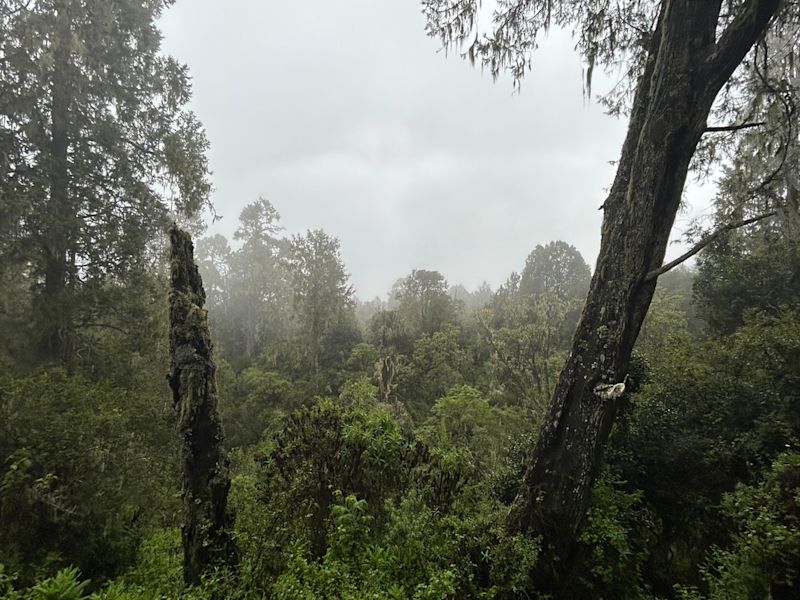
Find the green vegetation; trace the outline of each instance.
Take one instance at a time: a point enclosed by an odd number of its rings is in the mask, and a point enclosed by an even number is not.
[[[510,509],[531,491],[524,483],[565,364],[583,351],[593,373],[605,369],[607,344],[594,353],[575,332],[586,313],[606,308],[586,293],[598,280],[578,251],[563,240],[537,246],[497,291],[450,286],[439,271],[418,268],[396,282],[385,300],[362,303],[355,297],[337,239],[320,230],[287,237],[275,207],[263,197],[243,209],[232,243],[220,235],[197,238],[169,229],[181,252],[166,256],[167,189],[173,187],[177,220],[202,232],[198,211],[209,196],[203,130],[190,112],[187,69],[160,54],[155,21],[170,1],[87,3],[59,0],[0,8],[0,65],[15,76],[0,80],[0,209],[0,280],[3,286],[0,335],[0,600],[313,599],[552,599],[554,586],[541,573],[557,569],[562,598],[790,599],[800,597],[800,256],[792,205],[708,239],[697,266],[662,273],[636,313],[642,329],[633,339],[604,447],[569,558],[554,566],[553,539],[509,524]],[[749,200],[735,160],[723,178],[717,205],[721,224]],[[590,340],[615,340],[604,322],[594,329]],[[184,556],[195,553],[193,572],[187,575]],[[592,408],[608,400],[588,391]]]
[[[359,322],[332,238],[316,233],[290,241],[275,236],[273,280],[261,281],[265,288],[288,290],[278,311],[290,317],[277,331],[267,325],[276,296],[252,296],[249,313],[266,320],[247,357],[225,340],[241,318],[226,302],[249,283],[228,278],[224,298],[208,293],[212,331],[220,340],[219,398],[231,461],[230,507],[239,559],[234,571],[213,570],[185,597],[212,598],[536,598],[534,571],[541,549],[538,537],[507,533],[504,519],[518,488],[544,406],[564,356],[580,301],[551,292],[525,293],[511,282],[496,292],[485,306],[471,312],[456,305],[439,273],[417,271],[397,285],[391,303]],[[800,304],[750,304],[732,333],[697,316],[694,306],[729,305],[748,282],[707,260],[698,271],[680,270],[664,278],[644,327],[624,402],[578,545],[574,594],[580,597],[639,598],[733,598],[790,597],[796,590],[800,565],[800,525],[797,520],[800,481]],[[149,356],[132,354],[113,331],[100,349],[110,370],[43,368],[6,375],[0,387],[0,451],[4,467],[0,488],[0,558],[4,598],[172,598],[182,592],[178,442],[168,389],[160,384],[167,327]],[[231,273],[244,248],[211,266],[201,261],[201,274]],[[314,252],[328,256],[310,269]],[[219,238],[198,242],[200,253]],[[310,256],[299,268],[301,250]],[[327,298],[318,311],[312,303]]]

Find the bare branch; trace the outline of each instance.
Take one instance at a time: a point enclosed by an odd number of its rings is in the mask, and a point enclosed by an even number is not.
[[[764,121],[758,121],[760,122],[743,123],[739,124],[735,124],[724,126],[712,126],[706,127],[704,131],[705,133],[718,132],[728,132],[741,130],[751,128],[762,126],[768,124]]]
[[[684,262],[699,252],[726,232],[746,226],[777,214],[776,210],[751,218],[729,223],[706,236],[702,239],[689,250],[677,258],[657,269],[650,272],[644,277],[643,281],[648,282],[671,270]]]
[[[128,144],[137,150],[141,152],[149,155],[153,157],[157,157],[160,155],[155,151],[146,147],[140,143],[127,137],[121,137],[122,141]]]

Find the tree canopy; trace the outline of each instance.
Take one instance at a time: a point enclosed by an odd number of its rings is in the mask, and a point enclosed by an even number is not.
[[[552,293],[564,300],[584,297],[588,288],[590,277],[590,270],[584,259],[574,247],[562,241],[554,241],[543,246],[538,244],[526,259],[525,266],[520,277],[520,292],[524,294],[533,294]]]

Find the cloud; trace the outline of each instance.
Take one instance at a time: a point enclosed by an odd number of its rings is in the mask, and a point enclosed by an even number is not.
[[[344,259],[361,298],[385,293],[394,281],[414,268],[437,268],[452,282],[474,287],[486,280],[496,286],[513,270],[520,270],[529,251],[537,244],[560,238],[576,246],[592,264],[599,246],[601,214],[597,209],[614,174],[609,162],[617,158],[626,124],[604,114],[597,104],[583,102],[580,64],[569,35],[556,31],[542,45],[534,59],[534,69],[516,95],[508,78],[496,82],[458,57],[438,52],[437,42],[425,37],[423,20],[417,3],[356,0],[289,2],[181,0],[162,19],[165,51],[189,65],[194,81],[193,107],[209,132],[217,211],[225,217],[211,231],[231,235],[241,208],[261,195],[273,201],[290,233],[321,227],[341,240]]]

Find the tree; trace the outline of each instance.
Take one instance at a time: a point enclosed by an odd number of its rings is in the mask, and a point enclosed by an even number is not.
[[[477,472],[489,472],[498,470],[512,439],[521,433],[520,429],[524,426],[521,411],[493,406],[484,398],[479,390],[467,385],[452,386],[446,395],[436,400],[430,411],[430,415],[422,424],[418,430],[418,437],[432,447],[460,451],[466,456],[461,459]]]
[[[231,301],[228,315],[235,324],[235,337],[229,341],[231,351],[235,345],[239,356],[252,360],[269,345],[286,336],[291,307],[291,292],[288,274],[282,261],[288,246],[287,240],[279,235],[283,228],[279,223],[280,214],[267,199],[261,198],[243,208],[239,218],[240,223],[233,237],[243,242],[240,249],[232,258],[232,275],[230,289]]]
[[[209,190],[205,134],[193,114],[184,108],[191,94],[187,67],[159,54],[160,36],[155,23],[172,0],[100,2],[87,3],[80,0],[11,0],[0,7],[0,179],[0,205],[3,209],[0,250],[4,256],[21,260],[33,291],[32,308],[40,359],[69,364],[75,352],[77,330],[91,322],[95,295],[82,293],[103,283],[117,283],[139,267],[147,244],[167,220],[168,204],[178,213],[193,214],[208,201]]]
[[[178,427],[182,436],[181,457],[183,475],[182,490],[184,509],[182,532],[184,556],[183,568],[184,582],[189,585],[198,584],[204,572],[215,564],[233,564],[235,549],[228,530],[227,499],[231,481],[228,462],[223,445],[224,437],[217,404],[216,366],[212,356],[212,344],[208,328],[204,288],[193,257],[193,246],[189,235],[174,226],[170,229],[171,251],[170,256],[171,288],[169,297],[170,319],[170,368],[169,381],[173,396],[173,404],[178,416]]]
[[[447,323],[455,321],[456,313],[453,301],[448,292],[448,285],[443,275],[437,271],[414,269],[412,273],[396,284],[393,294],[398,303],[397,311],[408,325],[409,329],[416,335],[425,334],[431,334],[439,330]]]
[[[234,235],[234,239],[243,241],[250,252],[260,248],[272,254],[278,243],[277,234],[283,229],[278,223],[280,219],[280,215],[273,205],[265,198],[259,196],[258,200],[246,206],[241,212],[239,218],[239,226]]]
[[[279,235],[283,228],[279,224],[280,214],[267,199],[261,198],[242,209],[234,238],[243,243],[235,253],[228,250],[224,261],[225,279],[224,302],[214,303],[216,317],[213,322],[222,353],[239,369],[287,335],[291,309],[291,293],[288,274],[282,261],[288,245],[285,239]],[[216,237],[199,241],[198,247],[212,259],[214,253],[225,254],[225,248],[218,249],[221,243]],[[214,276],[219,269],[206,262],[207,274]]]
[[[735,525],[737,530],[730,548],[715,550],[704,572],[710,600],[722,600],[728,598],[794,598],[800,590],[798,579],[800,572],[797,557],[800,552],[800,526],[797,515],[800,510],[800,455],[790,450],[776,459],[771,469],[757,485],[742,485],[725,497],[721,508]],[[701,597],[687,594],[687,598]]]
[[[695,300],[699,311],[713,333],[725,335],[732,333],[743,322],[746,311],[756,309],[777,311],[781,306],[797,306],[800,295],[800,241],[796,238],[769,236],[756,234],[747,236],[738,231],[712,245],[699,262],[699,273],[694,285]]]
[[[327,351],[336,353],[335,338],[339,335],[349,332],[356,335],[356,326],[354,312],[353,288],[348,282],[348,276],[341,260],[339,241],[320,230],[313,230],[302,236],[293,236],[288,253],[287,266],[289,271],[295,312],[299,320],[307,346],[307,357],[308,365],[314,373],[318,372]],[[343,359],[351,349],[347,347]]]
[[[488,282],[484,281],[476,290],[471,292],[462,285],[458,284],[454,285],[449,288],[449,294],[454,303],[459,309],[461,315],[469,315],[486,306],[492,299],[494,294]]]
[[[368,339],[383,353],[399,354],[410,353],[413,349],[414,337],[407,324],[401,317],[397,310],[380,310],[370,320],[368,326]]]
[[[204,282],[208,304],[220,306],[229,299],[229,280],[233,252],[227,239],[219,233],[213,236],[201,238],[197,243],[195,257]]]
[[[544,246],[539,245],[528,255],[520,280],[520,293],[527,295],[538,294],[549,292],[555,294],[561,301],[576,298],[581,298],[585,296],[591,276],[589,267],[579,252],[572,246],[560,240],[548,243]]]
[[[460,339],[461,330],[453,325],[447,325],[440,330],[430,334],[424,334],[416,339],[412,353],[404,361],[400,361],[397,377],[397,394],[413,417],[418,418],[424,417],[437,399],[443,397],[453,386],[465,384],[472,365],[469,355]]]
[[[800,388],[797,383],[800,372],[800,312],[786,309],[773,316],[767,306],[765,312],[751,313],[735,334],[723,339],[710,338],[701,343],[684,336],[674,336],[664,344],[657,361],[638,362],[640,373],[632,376],[639,387],[626,403],[609,447],[608,464],[620,474],[628,489],[640,490],[664,527],[650,549],[653,554],[652,593],[659,597],[669,595],[675,582],[698,583],[702,569],[697,569],[712,546],[724,546],[739,524],[727,521],[719,508],[722,496],[741,484],[750,484],[768,470],[769,463],[788,447],[796,447],[800,431]],[[759,597],[734,595],[728,597]]]
[[[771,30],[791,36],[785,53],[796,52],[798,13],[797,5],[776,0],[723,1],[669,0],[656,1],[624,0],[602,3],[574,0],[505,0],[498,3],[493,16],[494,31],[488,35],[478,35],[482,21],[478,0],[423,0],[429,33],[441,38],[446,45],[460,45],[469,40],[466,56],[479,60],[496,75],[507,66],[518,82],[529,65],[537,34],[554,24],[575,30],[579,48],[587,62],[587,89],[595,64],[624,63],[634,91],[632,97],[624,94],[606,98],[612,109],[629,111],[629,124],[613,184],[604,205],[601,247],[585,306],[569,356],[557,384],[520,491],[510,511],[508,524],[512,531],[529,530],[542,534],[549,548],[549,560],[540,561],[543,584],[563,593],[577,534],[583,522],[590,493],[619,402],[618,394],[604,393],[605,385],[625,382],[631,352],[656,287],[657,276],[665,270],[664,255],[692,159],[703,135],[741,131],[754,126],[748,119],[754,108],[780,104],[781,95],[769,92],[761,64],[754,60],[754,45]],[[728,84],[732,91],[726,93],[713,113],[741,120],[709,127],[707,122],[720,90]]]
[[[491,327],[495,311],[488,309],[477,313],[482,335],[491,351],[490,360],[492,381],[499,396],[504,396],[513,403],[531,409],[532,414],[541,417],[547,405],[547,401],[552,391],[558,366],[555,362],[562,354],[567,343],[562,334],[563,325],[568,313],[569,304],[554,293],[545,293],[530,297],[514,296],[506,299],[502,308],[504,325],[495,329]]]
[[[309,406],[300,409],[280,419],[259,462],[263,481],[260,499],[271,505],[268,520],[263,524],[278,542],[276,562],[285,562],[288,556],[286,549],[293,546],[293,537],[310,549],[313,557],[318,559],[324,556],[326,548],[326,520],[337,493],[357,495],[370,498],[371,512],[377,516],[385,510],[386,500],[397,495],[407,483],[411,453],[407,451],[408,440],[402,433],[398,424],[385,407],[376,407],[374,398],[350,405],[330,399],[319,398]],[[262,581],[269,577],[268,573],[259,574]]]

